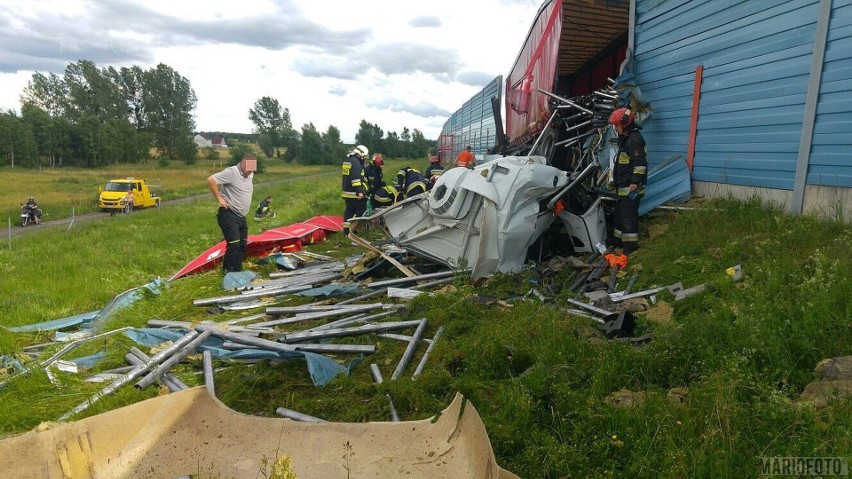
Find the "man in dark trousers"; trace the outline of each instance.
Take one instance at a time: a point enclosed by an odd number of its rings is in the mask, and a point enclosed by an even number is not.
[[[349,154],[342,164],[342,191],[341,195],[345,202],[343,230],[344,235],[348,236],[350,225],[349,220],[354,217],[362,216],[366,210],[367,201],[366,196],[366,178],[364,170],[364,163],[369,155],[368,149],[363,145],[357,145]]]
[[[383,158],[380,154],[374,154],[370,163],[365,166],[365,173],[367,184],[367,197],[370,198],[379,190],[383,188],[385,184],[383,177],[383,167],[384,163]]]
[[[638,226],[638,212],[640,201],[645,192],[645,188],[647,176],[647,147],[643,137],[634,121],[634,113],[628,108],[618,108],[610,115],[609,123],[613,125],[618,135],[618,152],[616,156],[613,172],[614,184],[618,197],[614,214],[613,241],[614,245],[623,247],[624,252],[628,254],[633,252],[639,247]]]
[[[253,188],[253,175],[257,168],[257,158],[246,154],[238,164],[227,168],[209,177],[207,181],[211,191],[219,206],[217,214],[217,219],[226,243],[226,249],[223,261],[223,267],[224,273],[241,271],[243,256],[246,251],[248,231],[246,216],[251,208]]]

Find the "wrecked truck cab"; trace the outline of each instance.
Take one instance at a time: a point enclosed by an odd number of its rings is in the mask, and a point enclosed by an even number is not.
[[[524,265],[527,249],[554,220],[554,216],[542,206],[542,202],[567,185],[569,179],[567,173],[548,165],[542,156],[510,156],[497,159],[473,169],[453,168],[442,174],[429,194],[409,199],[367,218],[355,219],[356,222],[382,219],[390,235],[397,245],[419,255],[452,267],[469,268],[474,279],[498,272],[519,272]]]

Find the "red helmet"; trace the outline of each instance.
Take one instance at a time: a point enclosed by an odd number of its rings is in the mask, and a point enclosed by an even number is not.
[[[384,161],[382,156],[378,154],[377,154],[373,156],[372,161],[373,165],[380,167],[384,166]]]
[[[439,156],[431,156],[430,159],[430,163],[438,163],[440,161],[438,157]]]
[[[629,125],[634,121],[634,115],[630,108],[622,107],[617,109],[612,112],[609,118],[609,123],[615,125],[619,125],[625,127]]]

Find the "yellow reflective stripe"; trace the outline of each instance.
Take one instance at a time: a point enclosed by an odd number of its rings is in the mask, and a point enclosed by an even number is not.
[[[635,166],[633,170],[634,174],[645,174],[647,170],[647,167],[645,166]]]
[[[341,198],[352,199],[357,199],[357,193],[351,192],[343,192],[341,196],[343,197]]]
[[[620,239],[622,238],[622,232],[618,229],[614,229],[613,232],[613,236]]]
[[[351,180],[351,185],[354,186],[361,186],[362,184],[361,180],[359,179],[355,179]]]
[[[422,182],[418,182],[420,181],[412,183],[406,190],[406,193],[408,193],[414,188],[418,186],[420,186],[424,188],[425,190],[425,184]]]
[[[623,233],[622,241],[625,242],[638,242],[638,233]]]
[[[627,196],[630,191],[630,188],[628,187],[619,187],[617,190],[618,197],[619,196]]]
[[[239,238],[238,240],[229,241],[228,243],[231,244],[235,243],[239,243],[240,242]]]

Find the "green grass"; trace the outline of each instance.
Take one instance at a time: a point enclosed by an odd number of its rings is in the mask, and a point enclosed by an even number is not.
[[[338,377],[325,387],[313,387],[303,361],[250,366],[226,365],[216,375],[219,398],[237,411],[272,416],[279,406],[338,421],[387,421],[387,392],[404,420],[425,419],[445,408],[457,391],[469,398],[484,420],[499,464],[524,478],[601,477],[757,477],[757,456],[852,456],[852,400],[836,401],[820,409],[797,400],[804,386],[815,378],[813,367],[823,358],[852,354],[851,227],[847,224],[790,216],[755,202],[715,201],[695,211],[655,212],[641,220],[643,248],[630,258],[627,275],[641,271],[634,290],[681,281],[687,287],[705,283],[707,291],[675,303],[668,293],[659,296],[673,306],[672,320],[664,324],[639,316],[638,330],[655,334],[650,344],[641,348],[596,337],[590,321],[563,312],[567,291],[560,293],[556,305],[518,299],[510,306],[473,304],[471,294],[521,298],[531,288],[530,274],[498,275],[476,288],[460,275],[449,292],[412,300],[398,319],[429,318],[428,337],[440,326],[446,328],[421,378],[373,385],[367,365],[376,362],[388,379],[406,344],[379,337],[351,339],[356,343],[376,342],[379,350],[357,366],[349,377]],[[4,281],[0,282],[0,325],[28,324],[98,309],[118,293],[159,276],[167,277],[220,238],[213,199],[78,226],[70,232],[48,230],[16,239],[12,250],[0,249]],[[55,419],[100,388],[57,372],[61,384],[53,386],[41,372],[11,381],[0,393],[0,434],[18,433]],[[207,273],[179,279],[161,292],[116,313],[107,327],[142,326],[149,318],[192,321],[229,319],[246,313],[211,314],[192,305],[192,299],[222,295],[219,274]],[[278,217],[265,223],[250,223],[252,230],[291,223],[318,214],[342,214],[338,176],[333,175],[257,188],[254,199],[273,194]],[[95,370],[119,367],[130,341],[118,336],[80,348],[71,357],[107,350],[109,356]],[[157,391],[125,388],[86,411],[84,417],[153,396]],[[630,409],[614,409],[605,399],[619,389],[646,392],[646,402]],[[343,256],[356,250],[341,235],[332,235],[329,242],[309,247],[311,251]],[[46,336],[16,335],[0,330],[0,351],[9,353]],[[198,362],[179,365],[175,373],[191,386],[201,384]],[[540,288],[564,288],[566,274],[542,277]],[[689,390],[685,405],[665,400],[674,386]],[[724,270],[735,264],[743,265],[744,280],[731,283]],[[393,162],[386,169],[389,178],[403,162]]]

